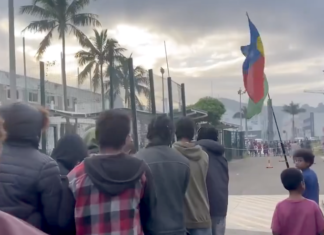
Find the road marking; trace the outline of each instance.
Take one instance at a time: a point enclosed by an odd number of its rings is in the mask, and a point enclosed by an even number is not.
[[[271,224],[273,213],[277,203],[287,198],[287,195],[230,195],[229,197],[228,214],[227,212],[226,227],[229,229],[237,229],[253,231],[264,232],[271,232]],[[324,195],[320,195],[320,201],[324,200]]]

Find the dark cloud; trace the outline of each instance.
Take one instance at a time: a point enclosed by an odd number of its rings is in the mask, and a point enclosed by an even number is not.
[[[190,93],[189,102],[193,102],[201,96],[209,93],[212,79],[215,93],[229,98],[236,97],[236,90],[242,85],[241,68],[242,60],[234,62],[225,66],[216,66],[220,63],[237,59],[240,55],[239,47],[249,43],[249,34],[247,20],[245,15],[247,11],[259,30],[265,47],[267,67],[267,73],[272,92],[276,94],[282,102],[289,102],[292,96],[301,102],[318,102],[322,97],[314,97],[308,94],[298,95],[302,93],[301,85],[305,84],[305,89],[310,88],[322,80],[321,74],[324,55],[323,32],[324,19],[322,13],[324,2],[320,0],[313,0],[309,3],[302,0],[268,1],[252,0],[237,0],[225,1],[205,0],[201,1],[193,0],[166,0],[162,1],[154,0],[96,0],[84,11],[99,14],[103,28],[111,29],[118,24],[127,24],[146,28],[151,32],[161,36],[161,41],[170,38],[180,45],[190,46],[201,40],[208,41],[204,47],[194,51],[183,58],[176,56],[170,56],[169,60],[173,79],[180,83],[185,81],[188,91],[195,91]],[[19,6],[30,3],[30,0],[15,0],[16,19],[21,25],[30,23],[31,17],[18,15]],[[0,30],[0,48],[3,52],[3,58],[8,58],[8,35]],[[6,19],[8,14],[7,7],[7,1],[0,1],[0,19]],[[32,66],[31,72],[37,74],[37,63],[31,55],[27,61]],[[155,71],[166,64],[164,58],[158,58],[154,66]],[[22,72],[22,54],[17,52],[17,70]],[[37,48],[40,40],[31,40],[27,44],[33,48]],[[0,69],[8,69],[8,60],[1,59]],[[69,36],[67,45],[76,45],[75,40]],[[87,34],[91,34],[91,28],[83,28]],[[193,67],[198,68],[196,74],[190,72]],[[21,39],[17,38],[16,45],[21,45]],[[226,57],[214,57],[215,53]],[[231,41],[231,46],[224,46]],[[286,94],[281,92],[287,88]],[[289,84],[296,85],[289,88]],[[212,66],[205,70],[208,66]]]

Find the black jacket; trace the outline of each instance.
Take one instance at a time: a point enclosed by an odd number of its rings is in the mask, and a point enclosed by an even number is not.
[[[78,135],[74,134],[70,134],[62,137],[58,142],[51,155],[52,158],[57,161],[58,165],[59,166],[61,175],[68,175],[68,174],[78,163],[83,161],[88,155],[88,152],[86,146],[83,141],[83,139]]]
[[[1,107],[0,114],[4,120],[8,139],[4,142],[2,152],[0,158],[0,210],[10,214],[19,218],[50,234],[56,234],[57,230],[57,223],[58,211],[61,195],[61,182],[59,170],[56,162],[51,158],[38,150],[40,135],[44,122],[44,117],[38,109],[21,103],[14,103],[12,105]]]
[[[223,217],[227,215],[228,199],[228,186],[229,182],[228,163],[225,157],[223,156],[224,152],[224,147],[214,140],[203,139],[196,142],[196,144],[201,146],[207,153],[209,157],[209,166],[207,176],[207,185],[210,208],[211,217]]]
[[[136,153],[136,157],[142,159],[147,163],[151,170],[154,180],[157,197],[157,205],[148,221],[147,227],[149,235],[162,235],[160,234],[169,235],[182,235],[186,233],[184,209],[184,203],[185,195],[190,177],[189,160],[176,151],[167,146],[160,145],[162,146],[151,146]]]

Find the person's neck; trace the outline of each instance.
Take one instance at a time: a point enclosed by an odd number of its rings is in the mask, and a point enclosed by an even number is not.
[[[180,138],[180,142],[186,143],[190,143],[192,141],[186,138],[182,138],[181,140]]]
[[[289,200],[293,200],[297,201],[299,200],[303,200],[304,198],[300,192],[296,191],[290,191],[289,194],[288,200],[289,198]]]
[[[100,154],[107,155],[118,155],[123,153],[123,150],[122,149],[106,148],[101,148],[100,150]]]

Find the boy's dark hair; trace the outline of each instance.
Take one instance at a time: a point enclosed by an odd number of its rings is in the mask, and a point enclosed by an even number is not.
[[[148,146],[166,145],[170,145],[171,143],[174,132],[174,128],[173,123],[169,117],[167,115],[163,114],[153,118],[148,126],[147,138],[150,142]]]
[[[315,156],[314,155],[311,150],[305,149],[300,149],[296,151],[293,156],[295,158],[302,158],[305,162],[310,164],[310,166],[313,165]]]
[[[96,122],[96,138],[101,149],[102,148],[108,148],[106,147],[117,149],[121,149],[125,145],[126,139],[130,132],[130,119],[127,114],[119,110],[109,110],[101,113],[98,118]]]
[[[176,133],[177,140],[184,138],[191,140],[193,139],[195,132],[195,124],[191,118],[187,117],[182,117],[176,124],[176,130],[175,135]]]
[[[211,126],[205,126],[201,127],[198,131],[198,133],[197,140],[206,139],[217,141],[218,141],[218,131],[215,127]]]
[[[303,175],[301,171],[299,169],[295,168],[289,168],[282,171],[281,176],[281,181],[285,189],[289,191],[297,190],[303,180]]]

